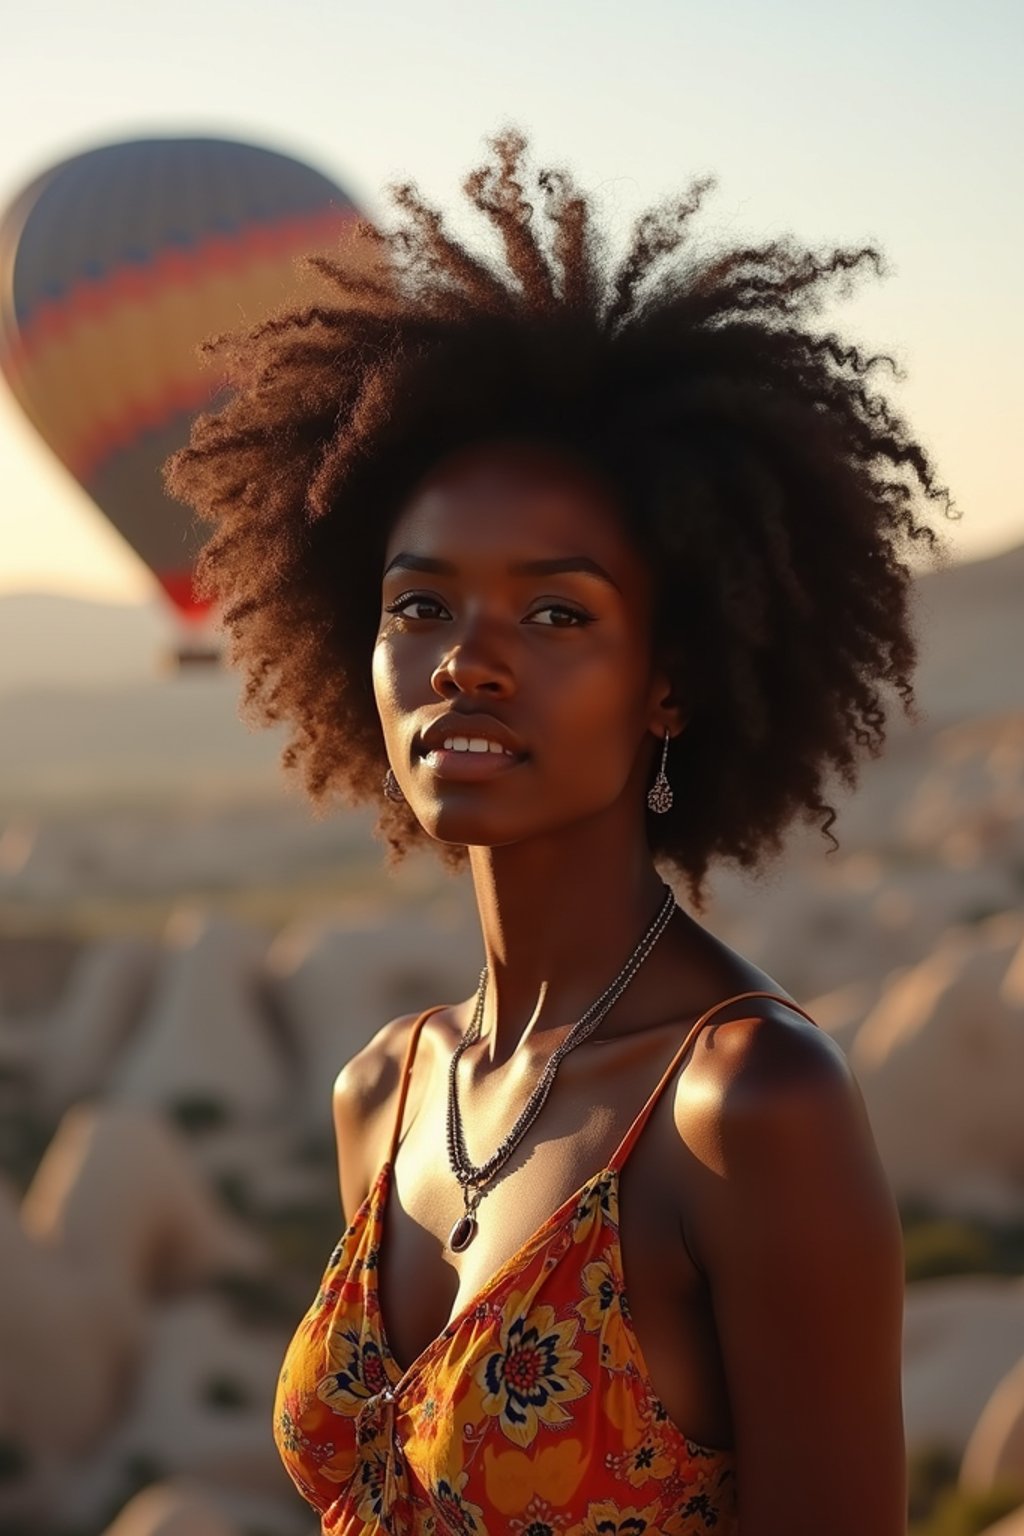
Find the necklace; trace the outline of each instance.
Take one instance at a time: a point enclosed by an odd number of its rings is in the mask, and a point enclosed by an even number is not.
[[[446,1129],[448,1158],[463,1195],[465,1211],[449,1232],[448,1247],[458,1253],[468,1247],[478,1231],[477,1208],[487,1191],[486,1186],[511,1155],[540,1112],[553,1086],[558,1067],[567,1054],[592,1034],[632,981],[664,930],[677,905],[672,891],[667,888],[661,907],[615,978],[564,1036],[547,1061],[535,1087],[518,1118],[487,1161],[477,1166],[469,1158],[458,1099],[457,1068],[463,1052],[480,1038],[488,974],[486,965],[480,974],[473,1015],[469,1025],[453,1052],[449,1067]]]

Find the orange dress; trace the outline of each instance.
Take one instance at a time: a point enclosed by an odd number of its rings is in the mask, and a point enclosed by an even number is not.
[[[541,1225],[404,1371],[389,1348],[377,1287],[383,1223],[415,1047],[428,1009],[410,1030],[390,1153],[327,1263],[317,1296],[288,1346],[275,1397],[274,1437],[284,1464],[300,1492],[320,1514],[322,1536],[680,1536],[736,1536],[735,1452],[697,1443],[672,1421],[655,1393],[631,1319],[618,1231],[618,1175],[649,1116],[699,1029],[727,1003],[776,993],[748,992],[722,1001],[696,1021],[612,1158]]]

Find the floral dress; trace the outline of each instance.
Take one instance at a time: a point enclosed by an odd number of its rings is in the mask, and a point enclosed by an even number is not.
[[[702,1024],[732,997],[698,1019],[611,1161],[548,1218],[404,1372],[392,1354],[381,1314],[377,1277],[386,1204],[416,1038],[430,1009],[416,1021],[409,1040],[390,1155],[327,1263],[317,1295],[288,1346],[277,1388],[273,1428],[281,1459],[299,1491],[319,1511],[323,1536],[639,1536],[736,1536],[735,1452],[699,1444],[674,1425],[651,1385],[626,1296],[618,1223],[619,1172],[664,1087]]]

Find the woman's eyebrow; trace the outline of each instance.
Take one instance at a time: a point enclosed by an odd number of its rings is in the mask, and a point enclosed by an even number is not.
[[[617,591],[621,589],[606,569],[590,557],[583,555],[574,555],[515,562],[508,567],[511,575],[553,575],[578,572],[593,575],[607,583]],[[399,552],[388,564],[384,571],[385,576],[391,571],[398,568],[425,573],[444,575],[458,575],[458,568],[454,563],[432,557],[422,556],[407,552]]]
[[[449,575],[457,575],[457,568],[453,563],[435,558],[416,555],[408,552],[399,552],[385,567],[383,574],[385,576],[394,569],[404,569],[426,573]]]
[[[583,555],[547,558],[515,563],[509,567],[510,573],[516,575],[553,575],[578,572],[594,575],[619,591],[618,585],[604,567],[590,557]]]

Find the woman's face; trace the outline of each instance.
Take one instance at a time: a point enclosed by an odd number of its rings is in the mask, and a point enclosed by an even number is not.
[[[665,705],[669,679],[651,667],[651,575],[620,527],[612,494],[588,468],[554,449],[523,442],[503,442],[465,448],[436,465],[404,504],[390,535],[384,561],[380,626],[373,658],[373,684],[390,764],[413,812],[428,834],[447,843],[496,846],[517,842],[605,812],[639,819],[664,723],[676,729],[676,713]]]

